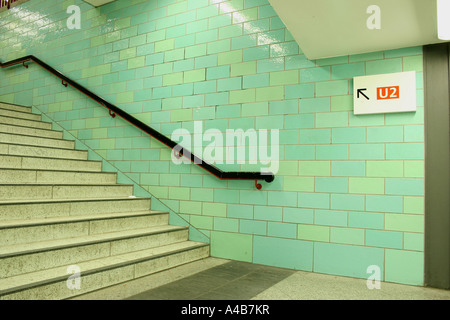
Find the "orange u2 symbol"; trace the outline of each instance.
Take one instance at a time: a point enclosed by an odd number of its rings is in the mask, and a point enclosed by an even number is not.
[[[400,98],[399,95],[400,93],[399,86],[392,86],[388,87],[378,87],[377,90],[377,100],[395,99],[399,99]]]

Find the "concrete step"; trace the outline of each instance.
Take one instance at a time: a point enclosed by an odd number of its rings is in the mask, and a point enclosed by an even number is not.
[[[6,124],[19,126],[35,128],[44,129],[50,130],[52,128],[52,124],[50,123],[45,122],[41,121],[29,120],[18,118],[1,115],[0,116],[0,124]]]
[[[61,131],[42,129],[34,128],[19,126],[4,124],[3,123],[0,127],[0,132],[5,133],[33,136],[48,138],[58,139],[62,139],[63,135],[63,132]]]
[[[92,172],[70,171],[37,170],[27,169],[0,169],[0,184],[62,184],[66,183],[75,184],[115,184],[117,181],[117,173],[101,172]]]
[[[93,214],[89,215],[66,217],[61,217],[38,219],[14,220],[0,221],[0,242],[3,246],[27,243],[35,241],[44,241],[100,234],[105,233],[145,228],[156,226],[167,225],[169,220],[169,212],[155,211],[150,210],[137,212],[109,213]]]
[[[71,171],[79,171],[100,172],[102,168],[102,161],[75,160],[59,159],[31,157],[21,156],[0,155],[0,168],[17,169],[32,169],[43,170],[66,171],[69,167]]]
[[[32,108],[30,107],[23,106],[12,104],[11,104],[0,102],[0,108],[6,109],[14,111],[17,111],[30,113],[32,112]]]
[[[74,141],[60,139],[40,137],[16,134],[16,133],[0,133],[0,143],[14,144],[23,145],[32,145],[42,147],[49,147],[65,149],[74,149],[75,145]]]
[[[65,299],[106,287],[135,279],[191,262],[205,258],[209,256],[209,246],[204,243],[186,241],[168,245],[89,261],[76,264],[80,274],[73,274],[68,265],[50,269],[7,278],[0,280],[0,300],[38,300]],[[80,275],[80,286],[72,279]]]
[[[27,185],[13,184],[0,184],[0,199],[5,200],[27,200],[62,199],[97,198],[101,197],[105,198],[126,197],[132,196],[133,192],[133,185],[61,185],[31,184]]]
[[[87,199],[59,199],[37,200],[22,200],[0,201],[0,221],[5,220],[28,219],[39,219],[48,218],[82,216],[92,214],[101,214],[146,211],[150,209],[150,198],[117,197],[113,199],[109,198]]]
[[[2,108],[0,105],[0,116],[4,116],[16,118],[30,120],[39,121],[41,120],[41,116],[40,115],[27,112],[25,112],[13,110]]]
[[[66,159],[83,160],[87,160],[88,156],[88,152],[84,150],[73,150],[57,148],[49,147],[44,147],[23,145],[0,143],[0,155],[10,155],[23,156],[51,158]]]
[[[0,247],[0,263],[2,267],[0,270],[0,278],[5,278],[46,269],[67,265],[77,264],[83,262],[148,249],[188,240],[188,228],[166,225],[164,226],[156,226],[134,230],[130,230],[62,239],[34,242]]]

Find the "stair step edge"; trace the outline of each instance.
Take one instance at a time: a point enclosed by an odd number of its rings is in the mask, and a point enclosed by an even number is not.
[[[95,214],[80,216],[69,216],[52,218],[34,219],[12,220],[8,220],[0,221],[0,230],[5,229],[13,228],[30,227],[43,225],[58,224],[89,221],[108,220],[122,218],[141,217],[146,216],[167,215],[170,213],[166,211],[146,210],[145,211],[135,212],[126,212],[99,214]]]
[[[133,196],[129,197],[125,197],[103,198],[84,198],[76,199],[78,198],[70,199],[47,199],[35,200],[37,199],[29,200],[24,200],[26,199],[18,200],[4,201],[0,201],[0,205],[14,205],[25,204],[23,205],[32,204],[54,203],[81,202],[89,202],[112,201],[119,201],[130,200],[134,201],[139,200],[151,200],[151,197],[136,197]]]
[[[89,235],[80,237],[68,238],[64,239],[66,243],[62,243],[62,239],[42,241],[34,243],[26,243],[18,245],[5,246],[0,248],[0,259],[5,258],[9,258],[18,256],[57,250],[102,243],[127,239],[139,238],[139,237],[155,235],[164,233],[182,231],[187,230],[187,227],[183,227],[167,225],[158,226],[115,232],[111,232],[103,234]],[[2,250],[8,248],[11,252],[1,252]],[[22,247],[25,249],[14,251],[10,250],[20,249]]]
[[[78,265],[82,271],[81,275],[89,275],[118,268],[143,262],[149,261],[183,252],[197,249],[209,246],[209,244],[200,242],[188,241],[180,243],[167,245],[162,247],[143,250],[137,252],[140,253],[149,252],[149,255],[135,258],[125,258],[131,254],[127,253],[102,259],[79,263]],[[61,281],[67,281],[69,275],[67,272],[67,267],[56,267],[58,268],[49,269],[4,279],[0,279],[0,297],[5,295],[24,290]],[[163,248],[167,250],[165,251],[151,254],[151,251]],[[16,281],[21,278],[22,278],[21,284],[15,285],[10,283]],[[59,274],[57,275],[49,275],[50,271]],[[84,269],[82,267],[94,264],[95,265]],[[179,248],[180,245],[185,243],[190,244]],[[2,286],[6,287],[5,289],[1,289]],[[136,255],[136,251],[132,253]]]

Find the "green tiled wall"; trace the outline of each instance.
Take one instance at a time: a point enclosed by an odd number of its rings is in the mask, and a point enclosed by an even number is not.
[[[202,121],[203,130],[214,128],[224,133],[228,129],[279,129],[279,171],[273,184],[264,183],[261,192],[250,181],[220,181],[194,165],[177,165],[172,162],[169,149],[118,119],[112,119],[105,110],[72,89],[61,86],[59,81],[34,65],[27,69],[20,67],[0,71],[0,101],[37,106],[63,127],[151,193],[164,204],[209,237],[213,256],[323,273],[368,278],[367,266],[379,265],[384,281],[423,285],[424,180],[424,136],[422,66],[422,47],[417,47],[309,61],[266,0],[119,0],[96,9],[80,0],[33,0],[0,15],[0,60],[9,60],[29,54],[35,55],[104,98],[169,136],[175,129],[184,128],[193,132],[194,121]],[[353,116],[352,78],[356,76],[417,70],[418,106],[416,113]],[[81,6],[81,30],[66,29],[67,7],[73,4]],[[225,170],[256,170],[260,165],[238,164],[230,165],[218,165]]]

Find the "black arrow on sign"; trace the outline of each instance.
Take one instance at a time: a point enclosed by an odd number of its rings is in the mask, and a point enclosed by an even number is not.
[[[357,98],[359,98],[360,94],[364,96],[367,100],[370,100],[368,96],[367,96],[361,91],[367,90],[367,88],[363,88],[365,89],[357,89]]]

